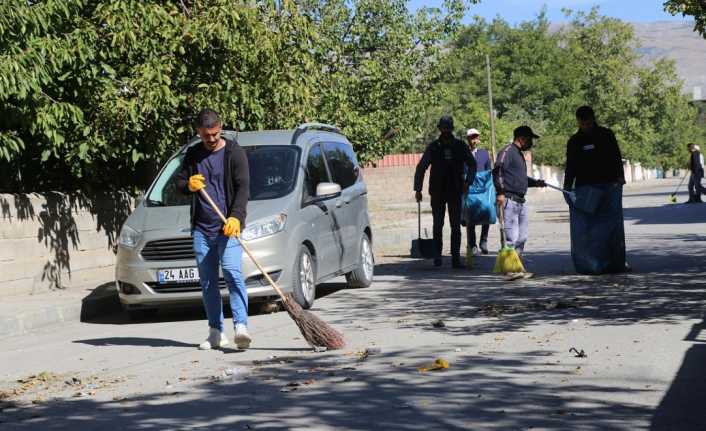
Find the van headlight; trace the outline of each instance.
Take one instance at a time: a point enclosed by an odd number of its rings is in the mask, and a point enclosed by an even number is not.
[[[121,246],[130,248],[134,248],[137,244],[140,238],[140,234],[137,231],[125,224],[122,228],[119,236],[118,243]]]
[[[276,216],[260,220],[246,227],[241,234],[241,238],[246,241],[257,239],[278,233],[284,229],[286,222],[287,215],[283,213]]]

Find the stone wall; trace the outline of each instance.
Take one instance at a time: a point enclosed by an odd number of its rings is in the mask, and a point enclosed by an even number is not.
[[[0,194],[0,296],[38,293],[49,290],[60,289],[92,288],[111,280],[113,276],[114,251],[120,227],[133,205],[132,199],[125,193],[116,192],[97,195],[52,193],[36,194]]]

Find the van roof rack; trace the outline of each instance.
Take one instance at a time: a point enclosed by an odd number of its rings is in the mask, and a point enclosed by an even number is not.
[[[336,126],[323,123],[311,122],[300,124],[295,130],[292,137],[290,144],[292,145],[296,144],[297,141],[300,136],[307,131],[312,130],[317,130],[335,133],[339,134],[343,134],[341,130],[336,127]]]

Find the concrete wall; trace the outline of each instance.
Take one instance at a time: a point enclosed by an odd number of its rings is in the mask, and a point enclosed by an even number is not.
[[[85,287],[92,288],[113,279],[114,249],[121,225],[132,207],[133,201],[126,193],[115,193],[90,196],[82,194],[47,193],[43,194],[0,194],[0,296],[38,293],[55,289],[75,289]]]

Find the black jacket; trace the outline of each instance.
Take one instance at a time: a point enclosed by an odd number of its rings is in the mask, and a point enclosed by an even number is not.
[[[238,219],[244,229],[247,212],[247,203],[249,198],[250,178],[248,160],[245,152],[236,141],[226,140],[224,159],[224,188],[226,200],[226,218],[233,217]],[[194,159],[194,153],[202,143],[198,143],[187,150],[180,169],[176,176],[176,185],[183,193],[192,195],[191,208],[191,225],[193,230],[196,207],[196,195],[188,189],[188,181],[189,177],[196,174],[196,163]]]
[[[615,135],[610,129],[596,125],[589,134],[579,130],[567,141],[565,177],[564,182],[564,189],[572,189],[577,186],[588,185],[618,183],[625,184],[622,157]]]
[[[700,177],[704,177],[704,169],[701,163],[700,155],[700,151],[692,151],[690,158],[690,169],[693,175]]]
[[[462,141],[453,137],[443,143],[441,137],[428,145],[416,169],[414,180],[414,191],[421,192],[423,187],[423,180],[427,168],[431,166],[429,181],[429,194],[433,196],[444,194],[456,194],[460,195],[465,192],[463,183],[472,183],[477,170],[475,160],[467,145]],[[450,150],[450,159],[448,163],[445,158],[445,149]],[[467,170],[463,169],[465,164]]]
[[[502,149],[498,154],[495,166],[493,169],[493,179],[497,195],[505,195],[509,194],[521,197],[525,197],[528,187],[536,187],[538,182],[534,178],[528,177],[526,161],[522,152],[516,144],[512,143]]]

